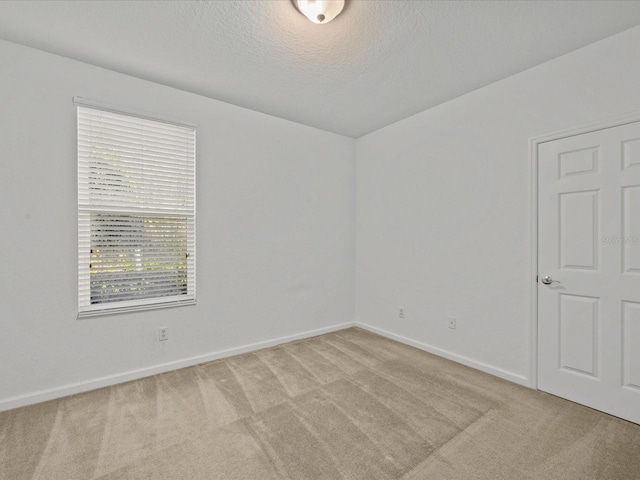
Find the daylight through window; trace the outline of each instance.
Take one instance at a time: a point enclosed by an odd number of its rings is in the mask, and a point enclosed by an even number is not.
[[[81,316],[191,303],[195,302],[195,130],[193,126],[180,125],[107,110],[84,104],[77,100],[78,108],[78,200],[79,237],[79,308]]]

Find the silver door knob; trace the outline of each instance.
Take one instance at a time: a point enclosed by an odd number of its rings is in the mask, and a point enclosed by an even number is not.
[[[546,285],[550,285],[553,281],[553,280],[549,275],[545,275],[541,280],[542,283]]]

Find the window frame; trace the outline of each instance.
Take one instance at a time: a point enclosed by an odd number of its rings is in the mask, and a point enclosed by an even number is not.
[[[146,310],[176,307],[196,304],[196,176],[197,154],[197,125],[195,124],[150,114],[79,97],[73,97],[73,103],[76,108],[76,124],[79,132],[76,141],[78,174],[77,172],[78,190],[77,210],[78,219],[78,318],[108,315]],[[194,208],[187,215],[182,212],[170,212],[154,213],[153,209],[147,212],[139,210],[123,208],[119,205],[97,208],[92,213],[129,215],[147,218],[163,215],[181,217],[185,214],[187,219],[186,245],[187,259],[187,294],[152,297],[130,300],[111,301],[91,304],[91,274],[85,271],[91,266],[91,202],[81,200],[81,186],[83,178],[88,179],[87,173],[81,173],[80,139],[80,111],[80,107],[103,111],[149,121],[185,128],[193,131],[193,159],[191,185],[193,198],[189,196]],[[88,278],[89,287],[85,286]]]

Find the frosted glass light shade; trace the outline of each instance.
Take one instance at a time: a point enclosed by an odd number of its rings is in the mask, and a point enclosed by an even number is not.
[[[292,0],[297,9],[311,21],[317,24],[324,24],[329,22],[335,18],[343,9],[345,4],[345,0]]]

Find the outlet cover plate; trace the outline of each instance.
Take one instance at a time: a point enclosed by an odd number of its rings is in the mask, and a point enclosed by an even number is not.
[[[160,342],[169,340],[168,339],[168,327],[159,327],[158,330],[158,341]]]

